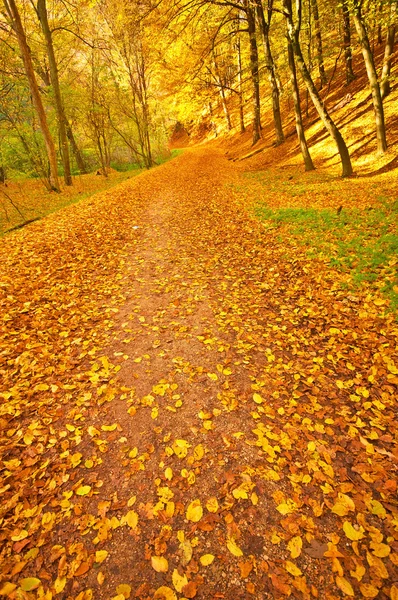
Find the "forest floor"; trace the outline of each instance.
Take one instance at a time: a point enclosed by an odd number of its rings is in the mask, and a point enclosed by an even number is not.
[[[256,171],[256,161],[229,162],[220,149],[211,146],[188,150],[174,161],[64,209],[3,238],[0,245],[2,323],[0,433],[1,456],[0,507],[0,597],[81,600],[166,599],[230,600],[296,598],[330,600],[346,597],[398,600],[397,407],[397,323],[377,277],[352,289],[346,264],[330,265],[340,246],[329,231],[353,226],[350,201],[359,185],[364,209],[391,211],[370,188],[364,196],[358,180],[312,180],[306,197],[297,170]],[[325,196],[330,219],[309,216],[318,224],[305,245],[293,223],[282,219],[280,195],[305,211],[318,209],[316,190]],[[384,278],[394,287],[393,275],[387,270]],[[392,254],[384,264],[395,266]],[[308,256],[310,241],[317,251]]]

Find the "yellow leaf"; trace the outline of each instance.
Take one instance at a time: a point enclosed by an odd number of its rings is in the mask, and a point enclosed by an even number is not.
[[[205,453],[204,447],[201,443],[194,448],[193,455],[195,460],[198,461],[202,459]]]
[[[166,383],[160,383],[152,387],[152,389],[153,393],[162,397],[164,397],[166,391],[170,388],[170,384]]]
[[[398,586],[394,585],[393,585],[390,590],[390,599],[393,600],[398,600]]]
[[[102,425],[101,428],[102,431],[108,431],[110,432],[116,430],[117,426],[116,422],[115,424],[109,425]]]
[[[290,552],[293,559],[298,557],[301,553],[303,542],[302,543],[302,538],[299,536],[297,536],[292,538],[289,542],[287,546]]]
[[[103,572],[99,571],[97,575],[97,582],[100,584],[98,585],[102,585],[105,580],[105,576]]]
[[[189,504],[186,513],[186,518],[190,521],[197,523],[196,522],[200,521],[203,515],[203,508],[202,508],[200,499],[196,499]]]
[[[164,573],[168,571],[168,563],[167,559],[162,556],[152,556],[151,559],[151,563],[153,568],[156,572],[160,572]]]
[[[182,439],[178,439],[173,443],[172,448],[174,452],[179,458],[183,458],[187,455],[188,449],[191,445],[186,441]]]
[[[218,380],[218,376],[216,374],[212,373],[207,373],[208,377],[213,381],[217,381]]]
[[[102,563],[107,557],[109,553],[105,550],[97,550],[95,554],[95,562],[98,563]]]
[[[254,491],[251,495],[251,501],[254,506],[256,506],[257,505],[259,500],[258,496]]]
[[[364,530],[362,526],[361,525],[359,529],[355,529],[351,523],[347,521],[345,521],[343,525],[343,529],[349,540],[356,541],[364,538]]]
[[[378,578],[387,579],[389,578],[389,573],[381,559],[367,552],[366,554],[367,562],[371,568],[371,572],[377,576]]]
[[[343,577],[337,576],[336,577],[336,583],[339,588],[345,595],[354,597],[354,592],[352,587],[348,580]]]
[[[374,598],[379,595],[379,591],[374,585],[370,584],[362,584],[361,583],[360,588],[361,593],[364,598]]]
[[[345,516],[351,511],[355,511],[355,505],[352,499],[348,495],[341,493],[338,494],[338,499],[332,508],[331,511],[336,514],[340,516]]]
[[[20,531],[19,534],[11,536],[11,540],[14,541],[20,541],[28,537],[29,534],[28,531],[23,529],[23,530]]]
[[[131,586],[127,584],[121,584],[117,586],[116,590],[117,594],[122,594],[126,600],[130,597],[131,593]]]
[[[5,582],[0,589],[0,595],[4,596],[8,596],[10,594],[16,589],[17,585],[10,582]]]
[[[135,504],[136,500],[136,496],[131,496],[133,497],[130,497],[127,503],[127,505],[129,508]]]
[[[189,540],[182,539],[180,545],[180,550],[182,551],[182,555],[181,562],[184,566],[188,564],[191,561],[193,552],[192,546]]]
[[[234,556],[238,557],[243,556],[243,552],[242,551],[237,545],[234,539],[230,538],[227,538],[227,544],[226,544],[228,549]]]
[[[260,394],[256,393],[253,394],[253,399],[255,403],[260,405],[261,404],[265,401],[264,400],[261,396]]]
[[[178,571],[177,569],[174,569],[172,576],[172,581],[175,588],[177,592],[181,593],[184,586],[188,584],[188,580],[185,574],[181,576]]]
[[[67,581],[66,577],[61,577],[63,578],[58,577],[57,578],[54,583],[54,587],[56,594],[58,594],[64,590]]]
[[[297,506],[293,501],[289,501],[289,502],[282,503],[277,506],[276,509],[279,512],[283,515],[294,513],[297,508]]]
[[[124,518],[125,522],[128,524],[131,529],[135,529],[137,527],[138,521],[138,514],[134,511],[132,510],[128,512]]]
[[[216,497],[210,497],[206,503],[206,507],[208,511],[212,513],[216,513],[218,511],[219,507],[219,505]]]
[[[177,596],[176,595],[172,589],[166,586],[161,586],[161,587],[157,589],[154,595],[154,600],[177,600]]]
[[[374,555],[380,558],[384,558],[388,556],[389,555],[391,551],[391,547],[388,545],[383,543],[371,542],[370,546]]]
[[[203,566],[207,566],[211,564],[214,560],[214,555],[210,554],[205,554],[200,557],[200,562]]]
[[[37,578],[33,577],[29,577],[23,579],[19,581],[20,586],[23,591],[31,591],[37,589],[41,583],[41,580]]]
[[[151,413],[151,417],[152,419],[156,419],[157,418],[159,414],[159,410],[156,406],[152,408]]]
[[[79,496],[84,496],[88,494],[91,490],[91,486],[89,485],[83,485],[85,486],[81,486],[76,490],[76,494]]]
[[[165,475],[166,479],[170,481],[171,480],[173,476],[173,472],[171,468],[169,467],[167,467],[165,471]]]
[[[288,560],[286,560],[285,563],[285,568],[287,572],[295,577],[298,577],[302,575],[302,571],[292,562]]]

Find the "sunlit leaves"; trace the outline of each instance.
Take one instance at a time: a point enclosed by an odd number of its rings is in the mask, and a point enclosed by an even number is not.
[[[33,577],[27,577],[29,578],[25,578],[20,581],[20,586],[23,591],[27,592],[32,591],[38,588],[41,582],[40,579]]]
[[[353,541],[361,540],[364,536],[364,530],[362,526],[355,528],[349,521],[345,521],[343,525],[343,529],[348,539],[352,540]]]
[[[200,562],[202,565],[203,566],[207,566],[213,563],[215,557],[211,554],[205,554],[200,557]]]
[[[243,552],[236,542],[233,538],[228,538],[226,544],[228,549],[231,553],[233,555],[237,557],[239,557],[243,556]]]
[[[151,563],[154,570],[160,573],[164,573],[168,571],[168,562],[166,558],[162,556],[152,556],[151,559]]]
[[[186,511],[186,518],[190,521],[195,522],[193,523],[199,522],[203,515],[203,507],[202,507],[200,499],[196,499],[189,504]]]

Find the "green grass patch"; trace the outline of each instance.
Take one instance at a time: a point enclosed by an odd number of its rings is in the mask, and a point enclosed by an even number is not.
[[[331,266],[339,270],[350,274],[353,288],[365,282],[381,290],[389,299],[393,310],[398,312],[398,201],[392,204],[383,198],[381,208],[364,210],[356,209],[343,209],[339,214],[335,211],[310,208],[285,208],[273,209],[263,204],[258,204],[255,210],[257,218],[278,230],[282,229],[288,241],[306,246],[310,255],[320,257],[328,261]]]

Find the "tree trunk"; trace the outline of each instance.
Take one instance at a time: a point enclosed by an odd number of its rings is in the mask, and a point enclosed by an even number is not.
[[[253,146],[261,137],[261,124],[260,101],[259,76],[258,47],[257,49],[256,31],[255,18],[253,10],[250,5],[248,0],[244,0],[244,8],[248,23],[248,29],[250,41],[250,63],[253,91]]]
[[[245,133],[244,112],[243,101],[242,78],[242,67],[241,50],[239,34],[238,35],[236,44],[237,56],[238,80],[239,109],[240,129],[240,133]]]
[[[64,173],[64,180],[66,185],[72,185],[72,181],[68,142],[66,130],[66,120],[64,108],[62,100],[58,74],[58,70],[54,50],[51,31],[49,26],[48,19],[46,0],[37,0],[37,13],[43,34],[46,42],[49,64],[51,81],[54,93],[55,102],[60,139],[61,151]]]
[[[394,47],[396,28],[397,6],[397,1],[392,0],[390,10],[390,22],[387,31],[385,48],[383,66],[381,77],[380,88],[381,96],[382,100],[390,94],[390,79],[392,58]]]
[[[80,174],[87,174],[87,169],[83,157],[77,144],[70,124],[67,120],[66,125],[66,130],[67,136],[69,140],[73,154],[75,158]]]
[[[221,100],[222,107],[227,124],[228,131],[231,131],[232,127],[230,114],[227,103],[226,98],[225,90],[219,70],[217,60],[216,54],[214,51],[213,63],[214,61],[215,78],[218,88]]]
[[[267,22],[265,18],[262,0],[256,0],[256,6],[259,25],[263,40],[265,58],[272,95],[272,103],[274,123],[276,135],[276,144],[279,145],[285,141],[283,130],[281,116],[279,96],[279,90],[275,73],[275,66],[270,46],[269,33],[270,21]]]
[[[288,38],[288,62],[290,73],[290,79],[292,91],[296,125],[296,130],[305,166],[306,171],[314,170],[315,168],[310,154],[308,148],[303,127],[299,93],[293,49],[290,41]]]
[[[56,152],[54,142],[50,132],[45,112],[34,71],[30,50],[27,41],[18,9],[14,0],[3,0],[7,12],[11,20],[18,42],[24,65],[25,71],[28,81],[33,103],[39,120],[40,127],[45,143],[50,169],[50,183],[53,190],[59,192],[60,190],[58,175]]]
[[[348,5],[348,0],[342,0],[343,24],[343,40],[345,55],[345,60],[346,80],[347,84],[351,83],[356,77],[353,71],[352,60],[351,37],[350,15]]]
[[[294,25],[292,11],[291,0],[283,0],[287,21],[288,37],[292,45],[300,72],[312,101],[325,127],[335,142],[341,159],[342,167],[342,177],[351,176],[353,172],[348,149],[340,132],[324,106],[305,62],[302,52],[299,40],[299,35],[301,23],[301,0],[296,0],[298,22],[296,26]]]
[[[360,7],[356,1],[353,14],[354,22],[361,46],[367,74],[371,90],[372,99],[376,125],[377,150],[380,155],[385,152],[387,148],[383,105],[381,95],[379,83],[368,36],[365,24],[363,20]]]
[[[318,3],[317,0],[311,0],[312,11],[314,19],[315,30],[316,48],[317,53],[316,60],[318,64],[319,74],[320,75],[321,89],[327,82],[327,78],[324,66],[323,51],[322,38],[320,26],[319,13]]]

